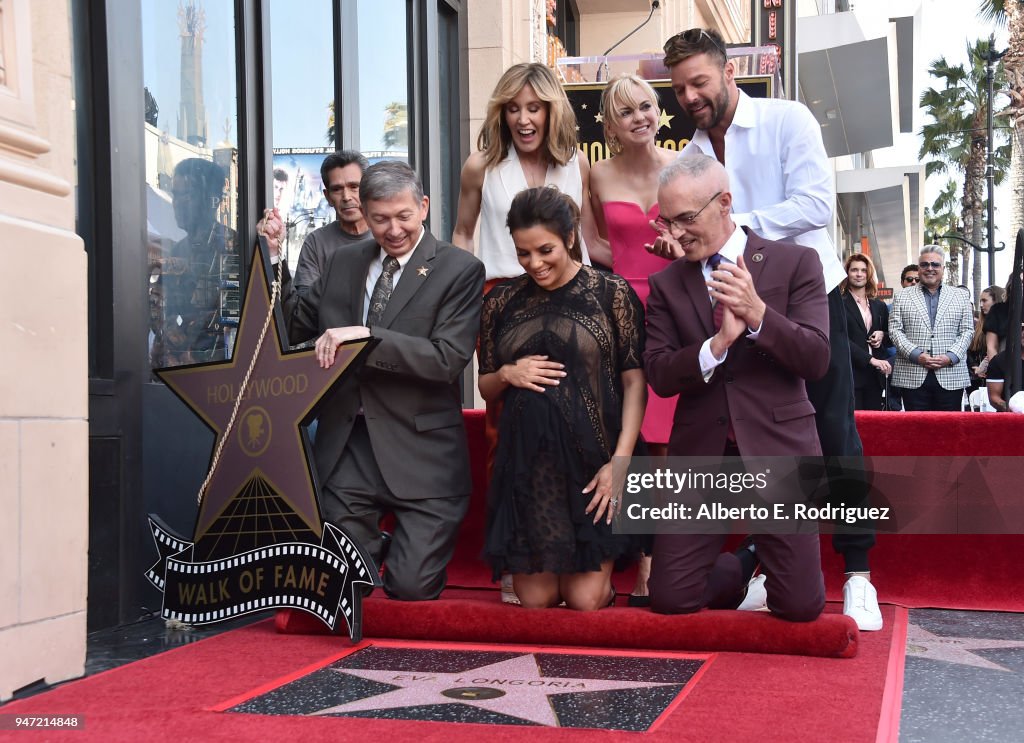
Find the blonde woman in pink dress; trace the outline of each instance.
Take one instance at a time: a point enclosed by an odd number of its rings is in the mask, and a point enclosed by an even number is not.
[[[662,168],[674,161],[678,153],[656,145],[661,113],[656,93],[647,82],[635,75],[621,74],[610,80],[602,96],[601,109],[607,147],[614,157],[593,164],[591,168],[591,205],[599,235],[610,243],[613,272],[625,278],[645,305],[648,295],[648,276],[668,266],[669,261],[649,252],[644,246],[653,244],[659,235],[651,224],[659,215],[657,200],[658,176]],[[652,456],[665,456],[677,398],[661,398],[649,391],[642,433]],[[644,556],[640,562],[636,585],[630,598],[631,605],[647,605],[647,578],[650,568],[650,557]]]

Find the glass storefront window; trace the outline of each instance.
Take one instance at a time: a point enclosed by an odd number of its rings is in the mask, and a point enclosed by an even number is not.
[[[230,0],[183,0],[177,4],[157,0],[142,0],[143,74],[145,101],[145,166],[149,272],[149,355],[152,368],[230,358],[240,309],[240,257],[237,237],[238,201],[238,94],[237,90],[234,3]]]
[[[273,145],[273,206],[277,207],[287,228],[283,249],[294,273],[300,249],[307,234],[335,219],[335,214],[324,196],[319,169],[325,155],[335,149],[339,127],[336,122],[334,101],[335,67],[332,0],[306,0],[299,4],[291,0],[270,0],[270,61]]]
[[[345,101],[346,105],[355,106],[358,113],[357,141],[349,145],[362,151],[372,164],[382,159],[398,159],[408,162],[409,135],[408,102],[409,76],[407,38],[407,0],[358,0],[357,7],[358,47],[358,100]]]

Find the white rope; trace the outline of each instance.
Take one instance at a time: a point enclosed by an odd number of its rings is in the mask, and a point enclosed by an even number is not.
[[[201,505],[207,488],[215,473],[225,444],[232,430],[244,395],[246,391],[268,329],[273,317],[275,305],[280,292],[283,273],[284,260],[282,256],[278,263],[275,281],[271,284],[272,290],[267,315],[246,374],[239,388],[232,412],[225,429],[218,442],[209,471],[199,490],[197,497],[197,504]]]

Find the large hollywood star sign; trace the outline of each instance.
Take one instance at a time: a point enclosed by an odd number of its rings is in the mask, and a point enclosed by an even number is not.
[[[162,617],[191,624],[206,624],[260,611],[286,607],[310,612],[333,630],[343,618],[353,641],[361,640],[362,597],[381,583],[377,569],[367,552],[341,529],[323,521],[318,503],[318,486],[307,429],[319,405],[348,374],[355,373],[376,341],[366,338],[339,346],[334,366],[321,370],[312,349],[288,351],[280,306],[271,306],[272,277],[264,248],[257,247],[248,280],[232,359],[157,370],[158,377],[216,434],[211,475],[202,495],[192,541],[173,534],[156,516],[150,516],[150,526],[160,559],[145,575],[163,594]]]

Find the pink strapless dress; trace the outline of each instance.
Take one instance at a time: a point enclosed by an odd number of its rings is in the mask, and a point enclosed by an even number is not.
[[[658,234],[648,223],[659,215],[658,205],[654,204],[648,213],[644,214],[642,207],[633,202],[609,201],[602,204],[613,261],[613,271],[625,278],[637,294],[645,308],[649,292],[648,276],[668,266],[670,261],[651,254],[644,248],[644,244],[652,244]],[[659,398],[649,387],[647,406],[642,426],[642,434],[648,443],[665,444],[669,440],[677,398]]]

